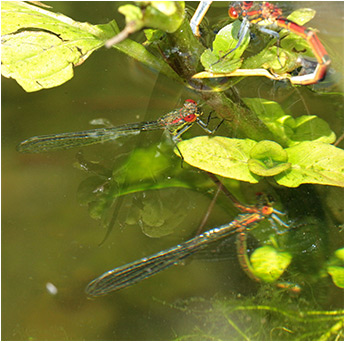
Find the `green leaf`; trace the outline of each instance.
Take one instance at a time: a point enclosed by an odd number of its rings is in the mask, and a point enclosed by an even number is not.
[[[297,187],[301,184],[305,183],[322,184],[343,187],[344,173],[344,154],[343,150],[332,145],[318,142],[304,142],[286,149],[288,156],[288,162],[291,163],[291,169],[282,173],[282,174],[275,176],[276,181],[281,185],[289,187]]]
[[[295,123],[294,118],[286,114],[278,103],[276,102],[260,98],[244,98],[243,100],[246,105],[251,109],[268,128],[275,136],[276,139],[281,145],[288,146],[289,142],[289,136],[293,134],[293,128],[295,127]]]
[[[201,57],[201,62],[206,70],[217,73],[227,73],[239,68],[242,62],[241,62],[240,58],[247,47],[249,43],[250,39],[249,33],[246,34],[240,46],[231,53],[224,59],[220,60],[224,55],[233,49],[236,45],[238,41],[238,34],[241,24],[238,20],[224,27],[218,32],[213,43],[213,47],[212,51],[209,49],[205,50]]]
[[[169,235],[174,232],[181,231],[186,225],[188,217],[196,211],[195,203],[196,195],[194,191],[180,188],[171,188],[164,191],[146,191],[141,200],[137,223],[139,222],[143,233],[148,237],[157,238]]]
[[[328,262],[327,269],[328,274],[332,277],[333,282],[336,286],[340,288],[344,288],[344,265],[343,267],[344,259],[344,248],[340,248],[334,252],[334,255],[330,258]]]
[[[126,4],[128,5],[120,6],[118,9],[119,13],[123,14],[125,17],[127,25],[129,23],[133,24],[132,25],[134,30],[140,30],[144,25],[143,17],[144,15],[142,11],[139,7],[136,6],[131,4]]]
[[[290,32],[282,39],[280,45],[291,57],[291,67],[293,71],[294,67],[298,67],[299,65],[296,61],[299,55],[303,54],[304,56],[315,57],[315,56],[308,42],[304,39],[296,34]]]
[[[341,249],[336,250],[334,253],[337,258],[341,261],[344,261],[344,248],[339,248]]]
[[[90,177],[85,180],[80,184],[77,194],[79,203],[88,206],[91,217],[95,219],[107,219],[107,214],[113,205],[115,200],[120,197],[126,195],[144,191],[168,188],[190,188],[195,189],[199,187],[209,187],[213,184],[210,179],[185,168],[181,168],[180,160],[176,159],[176,163],[172,165],[172,160],[170,155],[158,150],[156,145],[146,148],[140,148],[133,150],[130,156],[122,163],[118,163],[116,168],[112,171],[102,172],[102,175]],[[163,143],[160,148],[165,148]]]
[[[118,11],[124,15],[127,23],[133,25],[138,30],[144,27],[148,27],[162,30],[169,33],[175,32],[180,26],[184,18],[184,13],[185,5],[183,1],[150,1],[146,3],[143,1],[144,7],[139,7],[129,4],[119,7]]]
[[[259,53],[246,59],[241,67],[244,69],[253,69],[260,68],[269,69],[273,72],[281,75],[289,72],[295,69],[301,65],[297,62],[298,54],[295,52],[291,52],[288,50],[280,48],[278,50],[277,46],[273,46],[263,50]],[[295,41],[297,36],[295,34]]]
[[[254,274],[262,280],[266,282],[274,282],[279,278],[289,265],[293,257],[287,252],[281,252],[273,247],[271,246],[265,246],[255,250],[251,255],[250,259]]]
[[[344,288],[344,267],[338,266],[329,266],[327,269],[328,273],[331,275],[333,282],[336,286],[340,288]]]
[[[330,185],[343,187],[344,166],[343,157],[343,150],[328,144],[317,142],[304,142],[284,150],[274,142],[268,141],[260,142],[258,146],[252,151],[257,142],[249,139],[233,139],[225,137],[216,137],[202,136],[180,142],[178,147],[183,156],[186,163],[203,170],[222,176],[252,183],[256,183],[263,176],[273,176],[278,184],[289,187],[297,187],[301,184],[308,183]],[[254,155],[260,159],[253,159]]]
[[[165,34],[165,32],[161,30],[153,29],[145,29],[143,30],[147,40],[144,44],[148,44],[159,41]]]
[[[311,141],[325,143],[332,143],[335,141],[336,137],[335,133],[331,130],[327,122],[321,119],[314,115],[304,115],[295,119],[295,125],[292,134],[289,134],[289,145],[291,146],[299,143],[305,141]]]
[[[290,163],[286,163],[288,159],[287,153],[279,144],[272,141],[261,141],[254,146],[250,152],[250,158],[248,162],[249,170],[253,173],[262,176],[273,176],[278,174],[290,168]]]
[[[264,99],[258,98],[244,98],[243,100],[248,107],[254,112],[275,136],[276,141],[285,146],[292,146],[305,141],[329,143],[333,143],[336,137],[334,132],[330,128],[327,122],[313,115],[307,115],[301,116],[295,119],[291,116],[286,114],[278,103]]]
[[[252,183],[257,183],[260,178],[249,171],[248,164],[248,160],[250,157],[250,152],[256,143],[255,141],[248,139],[233,139],[225,137],[217,137],[202,136],[179,142],[178,147],[184,158],[184,161],[193,166],[206,171],[222,176]],[[175,151],[177,155],[179,155],[179,151]]]
[[[1,3],[2,17],[2,72],[3,76],[16,79],[19,84],[28,92],[37,91],[41,89],[54,87],[62,84],[73,77],[73,67],[81,64],[89,57],[92,52],[102,46],[106,39],[114,35],[114,27],[112,22],[106,25],[94,26],[88,23],[77,22],[61,14],[57,14],[23,2],[15,2],[7,1]]]
[[[316,11],[312,9],[308,8],[304,8],[293,11],[288,17],[286,18],[301,26],[313,19],[316,13]]]
[[[250,157],[254,159],[264,159],[269,158],[274,160],[278,162],[286,162],[287,160],[287,154],[283,148],[278,144],[274,142],[265,140],[258,143],[254,146],[250,152]]]
[[[219,60],[219,59],[210,49],[206,49],[201,56],[201,62],[205,69],[216,73],[223,72],[225,71],[223,70],[228,70],[232,71],[237,69],[241,67],[242,63],[243,62],[239,59],[226,60]]]

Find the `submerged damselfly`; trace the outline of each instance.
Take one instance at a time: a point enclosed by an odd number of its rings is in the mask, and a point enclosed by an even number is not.
[[[179,244],[173,247],[152,255],[109,271],[103,274],[88,284],[86,288],[86,293],[91,296],[101,296],[130,286],[152,276],[169,267],[181,261],[212,243],[226,237],[236,233],[240,233],[250,229],[257,223],[266,218],[278,219],[280,224],[283,223],[275,216],[282,213],[276,210],[272,207],[266,204],[257,207],[253,206],[246,207],[248,213],[238,215],[232,222],[209,230],[189,240]]]

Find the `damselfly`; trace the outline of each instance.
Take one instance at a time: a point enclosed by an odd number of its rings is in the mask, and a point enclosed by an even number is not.
[[[101,296],[130,286],[152,276],[173,265],[204,248],[210,244],[228,236],[250,230],[253,226],[266,218],[278,219],[277,214],[281,215],[282,213],[276,210],[269,204],[262,204],[259,206],[245,206],[242,208],[248,212],[238,215],[232,222],[209,230],[185,242],[181,243],[176,246],[109,271],[92,281],[86,288],[86,293],[91,296]]]
[[[262,32],[272,35],[278,39],[280,37],[278,33],[268,28],[277,27],[286,29],[306,40],[310,47],[317,61],[314,72],[296,76],[289,77],[291,84],[296,84],[305,85],[314,84],[320,81],[324,78],[331,60],[322,44],[314,31],[308,29],[303,26],[299,25],[294,22],[283,17],[281,8],[268,2],[239,1],[232,4],[229,9],[228,13],[231,19],[235,19],[242,18],[242,23],[238,35],[239,39],[235,48],[223,55],[219,61],[225,58],[240,46],[249,29],[251,24],[256,24]],[[212,2],[205,0],[200,2],[197,10],[190,23],[193,32],[199,36],[199,31],[198,27]],[[233,72],[231,76],[262,75],[274,79],[282,79],[281,75],[276,75],[268,73],[264,73],[263,69],[239,69]],[[312,64],[308,60],[301,59],[302,66]],[[212,77],[219,77],[217,73]]]
[[[191,127],[196,122],[202,129],[209,133],[214,132],[207,128],[207,125],[199,118],[202,114],[194,100],[187,99],[182,108],[171,111],[157,120],[148,122],[132,123],[114,127],[93,129],[84,131],[56,134],[37,136],[32,137],[20,143],[17,147],[18,151],[24,153],[37,153],[63,150],[116,140],[120,137],[132,135],[136,135],[143,131],[162,130],[167,130],[172,135],[175,142],[179,140],[180,136]]]

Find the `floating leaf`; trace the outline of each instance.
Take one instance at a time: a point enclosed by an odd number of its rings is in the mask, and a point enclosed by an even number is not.
[[[165,1],[167,2],[159,1],[148,1],[146,2],[138,3],[138,6],[133,4],[127,4],[119,7],[118,11],[125,16],[126,24],[125,28],[115,36],[105,42],[105,46],[109,48],[125,40],[130,35],[140,30],[145,27],[163,30],[163,31],[171,33],[177,30],[181,25],[184,19],[184,7],[185,3],[180,1]]]
[[[250,157],[250,151],[256,143],[255,141],[248,139],[233,139],[225,137],[218,137],[200,136],[179,143],[178,147],[184,158],[184,161],[191,165],[218,175],[252,183],[257,183],[260,178],[249,171],[247,162]],[[179,154],[177,150],[175,154]]]
[[[291,163],[291,169],[282,173],[282,174],[275,176],[276,181],[281,185],[289,187],[297,187],[301,184],[305,183],[322,184],[343,187],[344,173],[344,154],[343,150],[332,145],[316,142],[304,142],[286,149],[288,156],[288,162]]]
[[[250,259],[254,274],[262,280],[266,282],[273,282],[277,280],[282,274],[286,269],[292,260],[292,256],[287,252],[281,252],[271,246],[265,246],[255,250],[250,257]]]
[[[286,153],[285,151],[279,144],[272,141],[265,140],[258,143],[254,146],[250,152],[250,157],[254,159],[265,159],[269,158],[275,161],[280,162],[286,162],[288,158]]]
[[[271,141],[261,141],[254,146],[250,152],[250,158],[248,162],[249,170],[253,173],[262,176],[273,176],[278,174],[290,168],[290,163],[286,163],[288,159],[287,153],[278,143]]]
[[[265,155],[265,161],[251,159],[251,150],[258,143],[249,139],[233,139],[225,137],[216,137],[202,136],[180,142],[178,147],[184,158],[184,161],[193,166],[221,176],[254,183],[258,182],[261,176],[274,176],[275,180],[281,185],[289,187],[298,187],[300,184],[307,183],[331,185],[343,187],[344,163],[343,150],[328,144],[316,142],[303,142],[285,150],[288,157],[287,162],[281,153],[281,148],[267,149],[267,155]],[[274,147],[275,142],[266,143],[265,140],[262,147],[269,146]],[[271,153],[280,160],[276,161],[270,155]],[[262,148],[253,156],[261,156],[260,151]],[[268,164],[273,164],[273,169],[268,168]],[[179,155],[177,149],[175,154]],[[255,176],[254,172],[260,174]]]

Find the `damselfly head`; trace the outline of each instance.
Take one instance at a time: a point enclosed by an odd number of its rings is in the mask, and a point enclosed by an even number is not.
[[[191,99],[187,99],[186,98],[185,103],[191,103],[195,105],[197,105],[197,102]]]
[[[241,2],[236,2],[232,3],[228,11],[229,17],[234,20],[238,18],[240,15],[242,11],[242,9]]]
[[[185,122],[192,122],[196,121],[197,117],[198,117],[202,114],[198,106],[197,107],[197,102],[191,99],[186,99],[184,105],[184,111],[183,118]]]
[[[253,1],[242,1],[244,2],[239,1],[231,4],[228,11],[229,17],[234,20],[239,18],[240,17],[246,17],[247,13],[248,9],[249,11],[253,5]]]
[[[261,210],[263,215],[268,216],[270,216],[273,212],[273,208],[270,206],[264,205],[266,206],[263,206]]]
[[[276,224],[278,224],[286,229],[290,226],[284,222],[280,217],[285,215],[285,213],[275,209],[273,206],[274,202],[273,196],[262,193],[257,193],[258,201],[258,205],[257,205],[260,209],[263,216],[269,217],[270,222],[271,220],[272,225],[277,233],[281,234],[287,231],[286,230],[282,231],[278,229]]]

